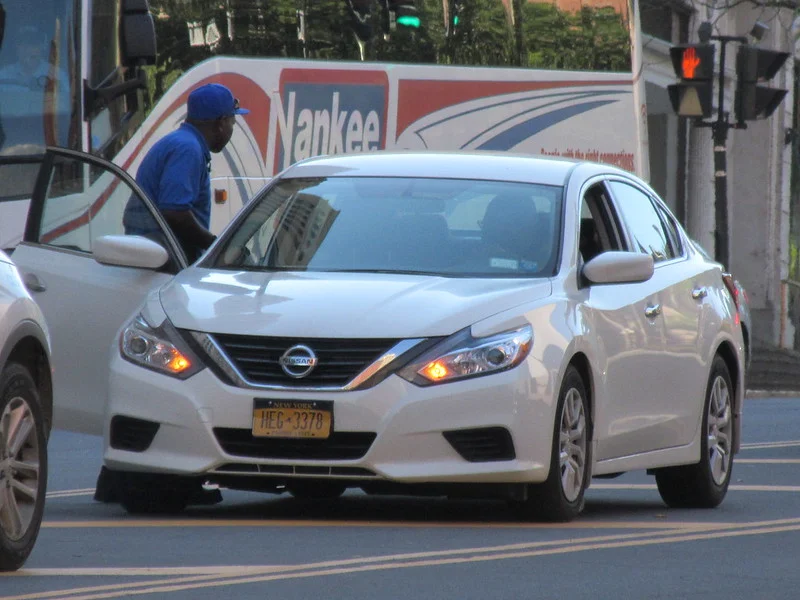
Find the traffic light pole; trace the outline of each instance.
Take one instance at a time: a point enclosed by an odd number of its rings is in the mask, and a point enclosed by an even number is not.
[[[729,128],[746,129],[746,121],[767,118],[780,104],[789,91],[759,85],[775,76],[790,54],[748,45],[748,38],[741,36],[712,36],[712,23],[704,21],[698,29],[699,43],[678,45],[669,49],[674,71],[681,81],[666,87],[674,110],[679,116],[690,118],[696,127],[708,127],[712,129],[714,160],[714,173],[715,259],[729,269],[729,224],[727,166],[727,138]],[[725,81],[726,47],[731,41],[740,44],[736,58],[735,123],[729,122],[729,112],[725,110]],[[713,88],[715,73],[717,77],[718,102],[716,120],[711,120],[714,114]],[[769,28],[758,22],[750,33],[756,40],[760,40],[764,30]],[[720,44],[719,72],[714,71],[715,46],[710,43],[712,39]]]
[[[715,260],[723,265],[725,269],[729,269],[729,234],[727,184],[727,140],[729,128],[746,128],[746,124],[741,122],[732,124],[728,121],[728,114],[724,109],[725,68],[726,48],[727,43],[732,42],[747,43],[747,38],[736,36],[711,36],[711,40],[720,41],[720,67],[718,77],[718,109],[716,121],[711,122],[699,121],[695,124],[702,127],[711,127],[714,157],[715,221]]]

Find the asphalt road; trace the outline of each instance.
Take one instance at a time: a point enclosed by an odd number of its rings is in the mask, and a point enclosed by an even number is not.
[[[190,509],[179,519],[130,518],[119,506],[93,502],[92,491],[100,463],[100,439],[56,431],[51,439],[49,488],[45,520],[35,549],[22,572],[0,576],[0,599],[92,599],[143,597],[181,600],[214,598],[347,599],[546,599],[595,600],[714,598],[757,600],[800,598],[800,398],[747,399],[742,452],[736,457],[731,488],[725,502],[715,510],[670,510],[661,501],[652,478],[641,472],[610,480],[595,480],[588,492],[585,512],[575,523],[550,525],[517,522],[504,503],[366,496],[352,491],[334,503],[301,502],[288,497],[224,491],[225,502],[212,507]]]

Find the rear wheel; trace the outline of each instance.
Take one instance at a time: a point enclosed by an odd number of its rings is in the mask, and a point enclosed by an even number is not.
[[[583,510],[585,491],[588,485],[591,454],[588,398],[584,382],[577,369],[571,366],[566,371],[557,406],[549,475],[544,483],[529,486],[527,500],[521,505],[525,515],[530,518],[551,521],[571,521]]]
[[[41,525],[46,493],[47,471],[47,439],[42,411],[36,386],[28,370],[20,364],[9,363],[0,376],[0,571],[16,570],[23,565],[33,548]]]
[[[712,508],[718,506],[724,499],[730,482],[733,460],[734,429],[732,400],[733,388],[729,371],[725,362],[720,356],[716,356],[713,362],[706,392],[701,433],[701,458],[697,464],[659,469],[655,473],[659,493],[668,506],[678,508]]]

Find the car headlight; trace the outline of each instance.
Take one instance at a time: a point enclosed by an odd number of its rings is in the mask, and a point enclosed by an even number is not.
[[[474,338],[467,329],[446,339],[398,372],[401,377],[416,385],[424,386],[454,381],[472,377],[482,376],[510,369],[521,363],[527,356],[532,346],[533,332],[530,324],[518,329],[482,338]]]
[[[168,375],[182,379],[186,379],[203,369],[204,365],[167,319],[158,327],[151,326],[142,314],[138,314],[122,331],[120,338],[120,353],[123,358],[137,365]]]

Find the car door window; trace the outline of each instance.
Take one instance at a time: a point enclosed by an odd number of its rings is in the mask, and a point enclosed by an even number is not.
[[[633,246],[632,250],[651,255],[655,262],[665,261],[675,257],[675,252],[661,217],[655,205],[649,196],[634,186],[618,181],[610,181],[609,185],[617,205],[630,235]]]
[[[605,187],[600,183],[589,188],[582,198],[580,230],[579,231],[579,250],[585,263],[604,251],[623,249],[617,224],[609,208],[609,199]]]
[[[142,235],[159,243],[167,249],[171,257],[166,269],[177,270],[179,262],[176,257],[180,251],[165,232],[166,226],[144,195],[131,180],[101,163],[88,163],[85,157],[57,154],[51,153],[44,167],[48,172],[46,189],[40,191],[43,199],[38,204],[40,213],[26,237],[27,241],[90,254],[97,238],[108,235]],[[90,168],[92,177],[88,177]]]
[[[674,218],[663,206],[659,201],[655,202],[657,212],[659,213],[667,235],[669,244],[673,250],[673,253],[676,257],[684,255],[683,245],[677,224]]]

